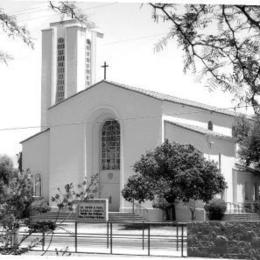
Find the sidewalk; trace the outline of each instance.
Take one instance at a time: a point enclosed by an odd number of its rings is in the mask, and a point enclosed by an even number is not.
[[[113,255],[103,254],[105,255],[97,254],[74,254],[70,256],[62,256],[64,257],[68,257],[69,260],[82,260],[82,257],[86,258],[89,260],[100,260],[105,258],[108,259],[116,259],[118,260],[123,259],[144,260],[142,259],[149,260],[169,260],[167,259],[176,260],[215,260],[218,258],[207,258],[187,257],[170,257],[162,256],[164,257],[152,256],[139,256],[119,255]],[[25,259],[28,260],[34,260],[38,259],[43,260],[56,260],[61,259],[61,256],[58,256],[50,255],[50,253],[46,256],[40,256],[40,254],[33,251],[34,255],[31,254],[31,252],[29,256],[28,254],[20,256],[0,256],[0,260],[5,260],[3,259],[10,260]],[[231,259],[219,258],[222,260],[233,260]]]

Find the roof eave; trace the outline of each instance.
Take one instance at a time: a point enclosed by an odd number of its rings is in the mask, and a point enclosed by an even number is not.
[[[22,144],[40,135],[44,133],[49,131],[51,129],[49,128],[46,129],[35,134],[21,141],[20,144]]]
[[[205,136],[209,136],[210,137],[222,139],[236,143],[236,139],[232,137],[220,135],[213,133],[212,134],[201,131],[200,131],[197,129],[193,129],[187,126],[182,125],[168,120],[163,120],[166,122],[174,125],[175,126],[183,128],[187,130],[195,132]]]
[[[98,82],[85,89],[84,89],[65,99],[60,102],[53,105],[48,108],[48,110],[50,110],[56,107],[61,104],[62,104],[71,99],[77,96],[98,85],[103,82],[107,83],[125,90],[131,91],[139,94],[147,96],[151,98],[165,102],[167,102],[184,105],[190,107],[194,107],[194,108],[202,110],[212,112],[210,113],[215,113],[233,117],[236,117],[240,115],[245,115],[241,113],[236,113],[231,111],[225,112],[226,111],[221,111],[221,108],[217,109],[204,107],[199,105],[191,104],[187,102],[181,101],[158,97],[155,95],[140,91],[139,91],[133,87],[111,81],[103,80],[102,80]],[[164,95],[165,94],[159,93],[160,94]]]

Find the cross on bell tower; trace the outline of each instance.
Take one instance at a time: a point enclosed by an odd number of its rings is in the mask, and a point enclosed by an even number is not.
[[[104,80],[106,80],[106,69],[110,66],[105,62],[104,61],[104,65],[100,66],[104,69]]]

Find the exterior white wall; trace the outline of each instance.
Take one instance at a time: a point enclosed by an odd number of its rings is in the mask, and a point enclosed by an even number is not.
[[[49,130],[38,135],[33,138],[26,141],[22,143],[23,149],[22,162],[23,160],[23,170],[25,170],[29,169],[30,171],[33,175],[38,174],[42,175],[41,176],[41,190],[42,196],[43,196],[48,199],[49,197]]]
[[[260,177],[259,175],[254,173],[236,170],[233,170],[233,180],[236,185],[234,187],[234,202],[238,203],[242,203],[248,201],[252,201],[259,200],[260,198],[260,193],[259,195],[260,187]]]
[[[85,32],[75,26],[66,28],[66,33],[60,29],[47,30],[43,31],[43,45],[42,94],[42,125],[53,125],[48,134],[48,139],[45,134],[27,141],[23,145],[25,164],[36,170],[50,173],[49,186],[50,197],[56,193],[58,187],[63,188],[65,184],[72,182],[76,184],[82,181],[84,176],[90,176],[100,171],[100,127],[106,119],[115,119],[120,123],[121,137],[121,153],[120,186],[121,191],[129,176],[135,173],[132,168],[135,162],[147,151],[162,143],[166,138],[184,144],[191,144],[203,152],[206,157],[217,162],[221,165],[221,171],[227,182],[228,188],[225,194],[225,201],[235,201],[237,194],[233,188],[241,180],[232,173],[235,164],[236,146],[232,139],[210,136],[180,127],[164,121],[166,119],[202,127],[207,129],[208,121],[213,121],[214,132],[230,136],[234,122],[234,117],[189,106],[156,99],[116,86],[111,83],[102,82],[72,97],[85,83],[84,63],[85,59]],[[56,68],[53,64],[56,59],[55,48],[57,41],[57,36],[65,36],[66,62],[66,96],[72,96],[68,100],[50,108],[46,113],[47,108],[52,104],[52,100],[55,95],[56,83],[55,78]],[[152,203],[147,201],[144,205],[148,210],[148,214],[154,220],[161,214],[152,209]],[[120,195],[120,211],[131,211],[132,205],[124,200]],[[190,214],[179,205],[180,209],[177,214],[178,220],[183,220]],[[49,150],[48,162],[45,156],[42,160],[41,153],[46,154]],[[197,211],[199,217],[203,211]],[[49,146],[46,144],[51,140]]]
[[[66,66],[65,75],[65,94],[66,92],[65,98],[66,98],[76,93],[77,89],[77,57],[78,37],[77,29],[79,28],[72,26],[74,27],[70,27],[66,28],[66,35],[65,48],[66,52],[65,53],[65,62]]]
[[[50,106],[51,106],[52,102],[52,86],[53,68],[52,63],[53,41],[53,32],[52,28],[47,30],[43,30],[42,33],[42,58],[41,79],[41,123],[42,129],[43,131],[46,127],[47,123],[47,111]]]
[[[90,67],[91,71],[91,85],[96,83],[96,56],[97,40],[97,32],[93,31],[92,33],[91,31],[91,37],[90,35],[91,43],[91,69]]]
[[[225,200],[229,202],[229,201],[233,201],[233,179],[232,170],[235,165],[235,150],[236,146],[233,140],[228,141],[224,139],[213,137],[209,137],[203,134],[177,126],[171,123],[165,122],[165,138],[182,144],[191,144],[203,153],[207,159],[213,160],[217,162],[220,154],[221,156],[221,171],[227,183],[228,187],[225,193]],[[179,213],[179,220],[185,220],[186,216],[190,214],[187,209],[182,209],[183,213]]]
[[[225,192],[225,194],[223,199],[227,202],[232,202],[234,201],[233,192],[234,187],[233,178],[233,168],[235,168],[235,158],[231,156],[229,156],[225,154],[221,154],[221,172],[224,176],[227,183],[228,187]]]
[[[85,89],[86,67],[86,30],[85,28],[80,28],[78,31],[78,36],[77,34],[78,39],[77,50],[77,91],[78,92],[82,90]]]
[[[57,81],[57,41],[58,37],[62,37],[65,38],[65,34],[63,31],[59,30],[56,28],[52,28],[53,35],[52,40],[52,47],[53,45],[52,52],[52,58],[51,56],[52,62],[52,70],[51,89],[51,105],[53,105],[56,103],[56,99]],[[47,119],[47,124],[48,122],[48,117]],[[66,45],[65,48],[66,50]],[[66,65],[65,68],[66,70]],[[47,110],[49,107],[48,105],[48,107]]]
[[[85,175],[89,176],[94,174],[99,170],[97,148],[94,147],[97,143],[97,138],[95,126],[100,126],[100,118],[104,119],[113,117],[119,121],[121,130],[121,158],[120,181],[120,191],[127,181],[128,177],[134,173],[132,169],[133,164],[137,161],[144,152],[160,144],[162,139],[161,122],[161,102],[155,99],[130,91],[117,87],[105,82],[102,82],[95,86],[86,90],[81,93],[58,105],[50,108],[48,116],[50,120],[50,125],[67,125],[50,129],[51,142],[50,149],[50,195],[56,192],[57,187],[63,187],[66,183],[71,182],[78,183]],[[132,206],[120,198],[120,205],[121,211]]]
[[[59,186],[63,191],[65,185],[72,182],[76,185],[82,181],[83,177],[79,173],[83,173],[83,158],[82,151],[79,146],[83,141],[83,130],[81,126],[77,125],[67,125],[67,126],[52,128],[50,131],[51,140],[50,147],[50,196],[51,196],[57,193],[57,189]]]
[[[164,101],[163,104],[163,114],[166,119],[168,115],[170,121],[180,122],[201,127],[208,129],[208,122],[211,121],[213,122],[213,128],[214,132],[215,132],[229,136],[232,136],[232,127],[235,123],[235,119],[233,116],[209,111],[202,109],[189,106],[170,102]]]
[[[70,20],[50,24],[51,28],[42,30],[42,94],[41,96],[42,100],[41,115],[42,125],[47,125],[48,119],[46,113],[47,109],[56,102],[57,76],[57,39],[60,37],[64,38],[65,42],[65,61],[64,65],[65,71],[65,90],[65,98],[69,97],[82,90],[86,87],[85,81],[86,75],[86,58],[85,54],[86,48],[86,34],[88,34],[88,38],[91,38],[91,83],[95,82],[96,48],[97,37],[101,37],[100,34],[94,31],[90,31],[75,20]]]
[[[78,26],[71,26],[66,28],[66,44],[65,42],[66,49],[66,53],[65,58],[66,62],[66,97],[72,96],[76,93],[85,88],[85,56],[86,34],[86,29]]]

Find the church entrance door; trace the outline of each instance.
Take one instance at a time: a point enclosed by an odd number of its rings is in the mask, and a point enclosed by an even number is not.
[[[109,202],[109,211],[112,212],[117,212],[119,211],[120,199],[120,184],[119,180],[120,172],[119,170],[102,170],[100,173],[100,198],[107,198]]]

